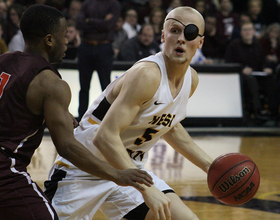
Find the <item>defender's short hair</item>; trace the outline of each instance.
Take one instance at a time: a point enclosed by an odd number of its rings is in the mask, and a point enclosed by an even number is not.
[[[38,4],[29,7],[25,10],[21,18],[20,23],[20,28],[22,32],[23,36],[26,41],[35,41],[41,38],[46,36],[47,34],[51,34],[55,33],[60,26],[60,19],[64,17],[64,16],[61,11],[55,8],[49,6]]]

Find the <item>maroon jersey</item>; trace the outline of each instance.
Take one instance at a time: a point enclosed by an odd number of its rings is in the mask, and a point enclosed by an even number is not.
[[[23,164],[28,165],[33,154],[40,144],[42,139],[45,126],[44,125],[44,119],[43,115],[34,115],[29,109],[26,102],[26,95],[29,85],[36,75],[45,69],[49,69],[55,72],[60,77],[59,73],[41,56],[27,53],[17,52],[0,55],[0,146],[2,150],[20,160]]]

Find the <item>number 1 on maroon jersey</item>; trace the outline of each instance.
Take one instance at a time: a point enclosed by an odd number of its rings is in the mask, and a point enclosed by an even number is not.
[[[4,72],[3,71],[0,75],[0,98],[2,97],[3,91],[5,87],[8,82],[11,75]]]

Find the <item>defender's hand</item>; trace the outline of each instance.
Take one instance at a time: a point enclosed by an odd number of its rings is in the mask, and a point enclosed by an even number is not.
[[[139,184],[144,184],[149,187],[153,184],[153,181],[151,176],[145,171],[138,169],[134,168],[136,169],[117,170],[117,173],[114,182],[119,185],[124,186],[132,186],[138,189],[139,190],[144,191],[145,189]]]

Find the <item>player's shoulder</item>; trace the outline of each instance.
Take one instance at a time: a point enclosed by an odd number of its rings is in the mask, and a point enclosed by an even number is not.
[[[58,92],[64,92],[62,91],[69,88],[68,84],[57,75],[53,70],[49,69],[44,69],[34,78],[33,82],[38,88],[38,89],[47,91],[51,93]]]
[[[190,97],[192,96],[196,89],[198,85],[199,81],[198,75],[196,71],[196,70],[191,67],[190,66],[191,70],[191,75],[192,81],[191,88]]]
[[[156,63],[143,61],[137,63],[130,68],[126,73],[124,77],[120,82],[123,89],[123,91],[127,91],[129,93],[126,95],[136,94],[140,100],[140,96],[144,101],[144,102],[148,100],[153,96],[160,84],[161,80],[161,75],[160,70]]]
[[[29,85],[26,97],[28,104],[30,110],[34,113],[39,114],[43,114],[43,109],[44,103],[48,103],[53,102],[59,103],[65,105],[65,106],[69,104],[71,99],[71,91],[69,85],[65,81],[61,80],[59,76],[56,73],[49,69],[45,69],[36,75]]]
[[[148,81],[160,80],[161,76],[161,74],[160,69],[157,63],[149,61],[144,61],[137,63],[133,66],[131,68],[128,72],[128,74],[132,74],[136,77],[142,78]]]
[[[194,68],[190,67],[191,71],[192,82],[197,84],[199,79],[198,80],[198,75],[196,70]]]
[[[42,83],[46,84],[50,82],[54,83],[58,83],[60,82],[60,78],[53,70],[49,69],[45,69],[43,70],[38,73],[36,78],[42,82]]]

